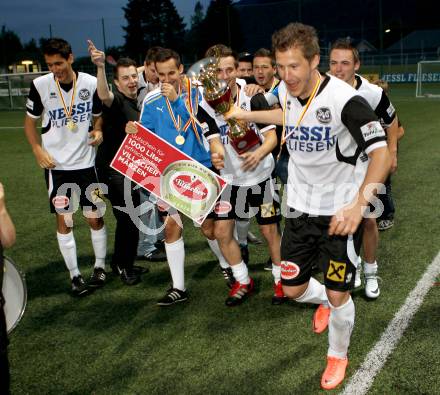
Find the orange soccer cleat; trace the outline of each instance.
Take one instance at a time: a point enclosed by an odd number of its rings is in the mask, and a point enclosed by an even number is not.
[[[322,376],[321,383],[321,388],[328,390],[336,388],[345,378],[345,374],[346,368],[348,364],[348,359],[346,358],[342,359],[334,357],[328,356],[327,359],[327,366]]]
[[[314,332],[319,334],[325,331],[328,326],[331,308],[322,304],[317,308],[313,316],[313,330]]]

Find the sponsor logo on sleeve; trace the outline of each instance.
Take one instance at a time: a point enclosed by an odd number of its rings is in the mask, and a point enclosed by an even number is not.
[[[32,111],[34,108],[34,102],[30,99],[28,98],[26,103],[26,107],[30,110]]]
[[[378,121],[373,121],[366,124],[360,128],[364,139],[366,142],[372,139],[381,137],[385,137],[385,133],[382,127]]]
[[[291,280],[295,278],[300,274],[300,270],[299,266],[295,263],[287,261],[281,261],[281,278],[287,280]]]
[[[392,104],[391,102],[388,108],[387,107],[387,112],[390,117],[393,116],[394,112],[395,114],[395,109],[393,105]]]
[[[346,270],[346,264],[347,263],[330,260],[328,268],[326,275],[326,278],[332,281],[337,282],[344,282]]]

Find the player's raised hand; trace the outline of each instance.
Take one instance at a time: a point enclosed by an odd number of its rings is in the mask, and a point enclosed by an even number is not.
[[[94,44],[91,40],[87,40],[88,46],[88,51],[91,57],[92,62],[97,66],[100,67],[104,67],[105,65],[105,54],[104,52],[97,49]]]
[[[101,130],[93,130],[89,133],[89,137],[90,141],[87,143],[92,146],[97,146],[102,143],[103,139],[103,134]]]
[[[173,85],[169,83],[162,83],[161,86],[161,94],[165,97],[169,99],[170,101],[174,101],[176,100],[178,96],[176,91]]]
[[[214,167],[218,170],[220,170],[224,168],[224,157],[222,154],[214,152],[215,153],[211,153],[211,161]]]
[[[138,132],[137,127],[135,123],[136,122],[130,121],[126,123],[125,132],[128,134],[134,134]]]

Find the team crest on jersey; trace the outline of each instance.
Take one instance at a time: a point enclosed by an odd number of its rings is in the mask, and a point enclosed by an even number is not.
[[[322,107],[317,110],[316,111],[316,116],[318,121],[322,123],[327,124],[331,122],[332,118],[330,109],[326,107]]]
[[[85,101],[86,100],[90,98],[90,91],[88,89],[84,88],[79,91],[79,95],[78,93],[80,99]]]

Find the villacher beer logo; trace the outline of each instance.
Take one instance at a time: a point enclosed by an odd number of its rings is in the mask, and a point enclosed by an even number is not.
[[[201,213],[205,213],[213,205],[220,190],[220,186],[215,174],[211,173],[207,168],[197,162],[189,160],[181,160],[169,164],[163,172],[161,176],[161,197],[183,213],[191,218],[203,216]]]

